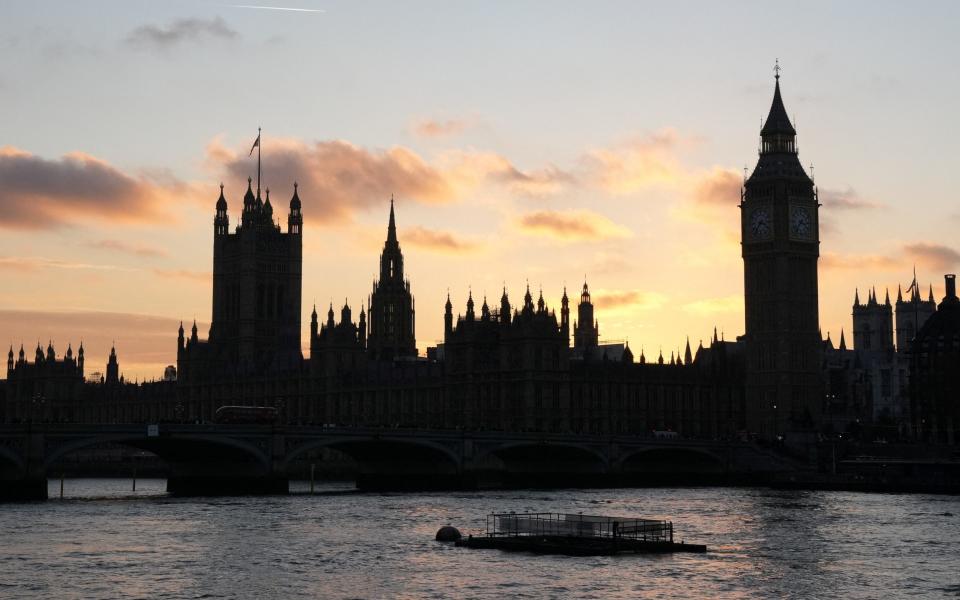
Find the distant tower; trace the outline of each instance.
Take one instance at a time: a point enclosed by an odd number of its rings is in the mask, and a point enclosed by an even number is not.
[[[255,196],[252,187],[252,179],[248,178],[248,188],[243,200],[243,210],[239,226],[234,233],[230,233],[227,205],[222,186],[216,205],[214,224],[212,317],[209,336],[210,352],[205,354],[204,362],[215,361],[226,371],[256,372],[283,370],[299,368],[302,358],[300,346],[300,319],[302,275],[302,221],[301,204],[295,183],[288,219],[288,229],[285,234],[273,219],[273,209],[267,189],[266,202]],[[178,365],[181,375],[189,372]]]
[[[290,211],[288,217],[288,234],[300,235],[302,232],[303,219],[301,209],[301,202],[298,195],[298,183],[294,181],[294,193],[290,203]]]
[[[117,384],[119,381],[119,367],[115,347],[112,345],[106,368],[106,374],[105,379],[107,384]]]
[[[508,324],[511,322],[511,305],[510,305],[506,288],[504,287],[500,302],[499,319],[501,323]]]
[[[228,206],[224,194],[224,186],[221,182],[220,187],[220,195],[217,201],[214,223],[215,227],[215,236],[227,235],[229,232],[229,227]]]
[[[368,316],[370,329],[367,344],[371,358],[378,360],[391,360],[399,358],[415,358],[417,354],[415,339],[415,321],[414,300],[410,290],[410,281],[404,279],[403,257],[397,237],[393,198],[391,202],[387,236],[380,260],[380,279],[373,285]]]
[[[453,328],[453,321],[452,304],[449,293],[445,304],[444,323],[444,338],[446,344],[449,341]]]
[[[898,288],[898,293],[896,305],[896,342],[898,351],[909,351],[912,341],[923,326],[927,319],[937,311],[937,305],[934,299],[931,285],[928,299],[922,301],[915,273],[913,280],[907,291],[907,300],[903,299],[901,292]]]
[[[818,199],[814,185],[798,159],[795,130],[789,119],[782,100],[777,67],[774,95],[770,111],[761,131],[762,140],[759,159],[742,192],[741,209],[745,312],[747,423],[749,429],[767,439],[786,432],[811,428],[818,420],[823,398],[820,365],[821,341],[818,322],[818,279],[817,266],[819,254]]]
[[[360,348],[365,349],[367,344],[367,323],[366,312],[361,304],[361,310],[358,321],[358,340]]]
[[[888,293],[883,303],[878,302],[875,290],[868,290],[868,302],[862,305],[859,301],[859,295],[856,291],[853,309],[853,324],[854,346],[855,350],[874,351],[885,351],[893,349],[893,312]]]
[[[595,320],[594,315],[594,308],[586,280],[583,285],[580,301],[578,305],[578,317],[574,327],[574,347],[584,349],[598,346],[598,325]]]
[[[570,315],[569,304],[569,299],[567,293],[566,286],[564,286],[563,295],[561,301],[561,326],[562,334],[568,345],[569,345],[570,330],[570,324],[569,319]]]

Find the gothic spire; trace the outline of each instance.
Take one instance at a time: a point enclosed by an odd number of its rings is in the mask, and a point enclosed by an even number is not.
[[[932,284],[930,284],[928,301],[932,303],[933,302],[935,302],[932,288]]]
[[[898,303],[902,303],[902,288],[901,284],[898,283],[897,302]]]
[[[394,198],[391,193],[390,208],[387,242],[397,242],[397,238],[395,221],[394,204]]]
[[[857,289],[856,287],[855,292],[854,306],[859,306],[860,304],[859,294],[858,287]]]
[[[299,211],[301,209],[302,205],[298,195],[298,182],[295,181],[293,185],[294,185],[294,193],[291,199],[290,203],[290,207],[291,211],[297,210]]]
[[[846,345],[844,331],[842,327],[839,345],[839,350],[845,350],[847,349]]]
[[[692,361],[692,356],[689,339],[688,335],[686,341],[686,346],[684,356],[684,364],[689,365]]]
[[[216,204],[216,208],[218,211],[223,210],[223,211],[227,210],[227,203],[225,199],[224,192],[224,185],[221,181],[220,186],[220,194]]]
[[[782,99],[779,85],[780,71],[778,62],[776,66],[774,95],[769,113],[761,131],[761,135],[766,142],[768,137],[781,136],[796,136],[796,131],[790,121]],[[771,150],[781,150],[785,148],[771,148]]]

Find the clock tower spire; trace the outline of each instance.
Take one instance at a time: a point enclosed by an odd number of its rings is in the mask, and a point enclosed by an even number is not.
[[[786,435],[788,443],[800,432],[812,432],[819,418],[823,392],[820,374],[817,265],[819,256],[818,203],[815,187],[799,161],[796,143],[796,132],[785,109],[779,83],[779,63],[775,69],[775,89],[769,113],[761,130],[761,147],[757,164],[742,190],[741,213],[744,273],[747,421],[748,429],[769,440]]]

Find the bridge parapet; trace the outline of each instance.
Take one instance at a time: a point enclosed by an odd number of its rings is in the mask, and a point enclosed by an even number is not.
[[[505,485],[649,485],[668,475],[719,482],[738,475],[780,472],[791,468],[766,451],[747,443],[622,436],[547,433],[291,426],[191,424],[77,425],[0,425],[0,498],[46,497],[46,473],[59,458],[82,448],[108,443],[127,445],[152,452],[169,465],[168,491],[175,494],[285,493],[292,464],[313,450],[332,447],[355,459],[360,487],[485,487]]]

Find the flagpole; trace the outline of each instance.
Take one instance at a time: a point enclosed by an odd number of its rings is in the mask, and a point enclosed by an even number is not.
[[[258,127],[258,136],[257,140],[258,142],[257,146],[258,152],[258,175],[257,179],[258,183],[257,196],[258,200],[260,198],[261,184],[261,149],[262,145],[261,134],[261,129],[262,128]]]

